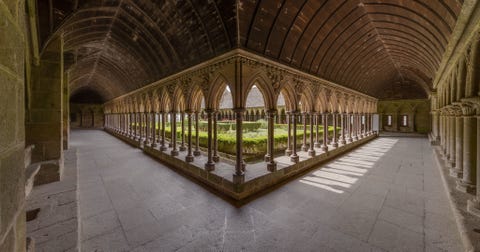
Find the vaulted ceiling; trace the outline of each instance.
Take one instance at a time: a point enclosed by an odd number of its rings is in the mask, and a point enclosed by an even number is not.
[[[68,69],[72,94],[89,90],[97,91],[105,101],[233,49],[240,47],[316,75],[344,86],[381,98],[425,97],[430,90],[432,82],[461,9],[462,1],[454,0],[296,0],[185,0],[181,1],[169,0],[65,0],[61,1],[37,0],[38,9],[40,41],[44,47],[53,33],[64,32],[66,69]]]

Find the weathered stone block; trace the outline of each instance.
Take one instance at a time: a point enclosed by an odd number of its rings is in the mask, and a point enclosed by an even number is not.
[[[0,224],[1,225],[0,230],[3,231],[7,230],[8,225],[13,221],[17,211],[21,211],[20,206],[22,206],[25,199],[25,179],[24,171],[25,173],[24,165],[24,152],[23,147],[12,151],[10,155],[4,158],[0,159],[0,213],[1,217]]]
[[[35,177],[34,184],[35,186],[54,182],[60,180],[62,171],[63,169],[63,162],[55,161],[47,161],[49,162],[42,163],[39,171]]]

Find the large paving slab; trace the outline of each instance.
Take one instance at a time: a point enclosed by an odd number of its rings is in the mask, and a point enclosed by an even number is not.
[[[236,207],[146,155],[139,149],[130,146],[102,131],[83,130],[72,132],[71,144],[78,149],[79,189],[79,200],[82,232],[81,239],[83,251],[297,251],[463,251],[458,232],[427,138],[384,137],[374,140],[349,153],[321,166],[302,177],[295,179],[279,188],[240,207]]]

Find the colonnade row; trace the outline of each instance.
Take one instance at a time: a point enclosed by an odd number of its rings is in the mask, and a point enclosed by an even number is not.
[[[443,157],[450,171],[450,175],[457,180],[456,189],[475,197],[469,203],[469,208],[475,212],[475,208],[480,212],[480,120],[480,116],[475,113],[475,110],[471,103],[455,103],[457,104],[447,106],[432,112],[433,126],[433,132],[437,139],[442,151]]]
[[[137,141],[145,147],[157,148],[161,151],[166,151],[171,148],[170,155],[178,157],[179,151],[187,151],[185,162],[193,162],[196,157],[201,156],[199,136],[199,123],[202,113],[194,111],[188,111],[180,112],[172,111],[170,112],[150,112],[116,113],[105,114],[105,128],[112,131]],[[288,137],[285,155],[289,156],[291,162],[296,163],[300,160],[297,150],[299,146],[301,151],[306,151],[311,158],[317,154],[315,148],[319,148],[324,152],[328,152],[329,148],[336,148],[340,145],[351,143],[372,134],[372,113],[329,113],[307,112],[286,112],[286,119],[288,126]],[[219,112],[207,109],[203,111],[207,119],[207,144],[206,149],[207,161],[204,166],[206,171],[214,171],[216,163],[220,160],[217,141],[217,125]],[[243,181],[245,169],[245,165],[242,155],[243,151],[242,136],[242,123],[244,119],[244,111],[235,110],[236,136],[236,161],[234,179]],[[274,159],[274,127],[276,111],[266,111],[265,115],[267,123],[267,152],[264,159],[267,165],[267,169],[272,172],[276,171],[277,165]],[[303,137],[301,147],[298,143],[296,130],[299,123],[303,123]],[[328,130],[329,125],[334,127],[333,134],[329,137]],[[167,121],[171,126],[169,136],[167,136]],[[323,135],[320,135],[320,125],[324,127]],[[177,123],[179,123],[181,130],[177,133]],[[310,133],[307,141],[307,130]],[[155,129],[158,124],[158,131]]]
[[[456,187],[459,191],[464,192],[469,199],[467,203],[468,207],[468,211],[480,217],[480,91],[480,73],[479,69],[480,63],[480,30],[477,30],[470,39],[463,51],[457,51],[453,62],[449,62],[450,70],[445,72],[439,79],[439,83],[437,87],[437,92],[431,95],[432,111],[432,136],[437,144],[441,146],[443,157],[450,171],[450,175],[456,179],[457,183]]]

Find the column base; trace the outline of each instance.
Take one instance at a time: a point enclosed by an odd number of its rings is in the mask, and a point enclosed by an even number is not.
[[[272,157],[268,154],[267,153],[264,157],[264,161],[266,162],[270,162],[271,158]]]
[[[340,140],[340,144],[345,145],[346,144],[346,140],[345,139],[341,139],[343,140]]]
[[[158,146],[157,143],[155,143],[155,142],[151,144],[151,147],[154,148]]]
[[[314,145],[315,148],[320,148],[321,144],[319,142],[315,142]]]
[[[328,152],[328,146],[326,145],[322,145],[321,148],[322,151],[327,152]]]
[[[175,149],[171,151],[171,156],[178,156],[179,153],[177,149],[176,151]]]
[[[353,139],[353,141],[358,141],[359,140],[358,136],[354,136]]]
[[[188,155],[185,157],[185,161],[188,162],[193,162],[194,161],[194,157],[192,155]]]
[[[166,151],[168,148],[164,145],[163,144],[160,148],[160,151]]]
[[[316,154],[315,150],[311,149],[309,150],[308,151],[308,156],[314,157]]]
[[[150,145],[150,141],[146,140],[143,141],[144,146],[146,146]]]
[[[337,142],[333,142],[335,143],[332,143],[332,147],[337,148],[338,147],[338,143]]]
[[[290,149],[286,149],[285,151],[285,155],[288,156],[290,156],[292,154],[292,150]]]
[[[460,170],[454,168],[450,168],[449,173],[451,177],[458,178],[462,178],[463,176],[463,172]]]
[[[277,166],[276,162],[272,162],[274,161],[267,163],[267,170],[270,172],[275,172],[277,170]]]
[[[194,156],[200,156],[201,154],[202,153],[198,150],[195,150],[193,153]]]
[[[478,217],[480,217],[480,201],[479,201],[476,199],[472,200],[468,200],[467,203],[467,211],[472,214]]]
[[[468,183],[466,183],[462,181],[457,181],[456,189],[459,191],[466,193],[473,194],[477,193],[476,192],[476,185]]]
[[[204,167],[205,167],[205,170],[210,172],[211,171],[215,170],[215,163],[211,162],[212,163],[208,162],[207,162]]]
[[[290,157],[290,161],[296,163],[300,162],[299,161],[299,156],[296,154],[292,154]]]
[[[173,145],[174,144],[170,143],[168,145],[169,148],[173,147]]]
[[[215,162],[219,162],[220,161],[220,157],[218,155],[214,155],[212,158],[213,161]]]
[[[185,151],[186,150],[186,146],[184,145],[182,145],[179,147],[179,151]]]
[[[308,147],[306,145],[302,145],[301,148],[302,151],[308,151]]]
[[[245,179],[244,173],[242,172],[243,173],[239,174],[234,173],[233,176],[233,183],[235,184],[239,184],[244,183]]]
[[[353,138],[349,137],[351,138],[348,138],[348,143],[352,143],[353,142]]]

